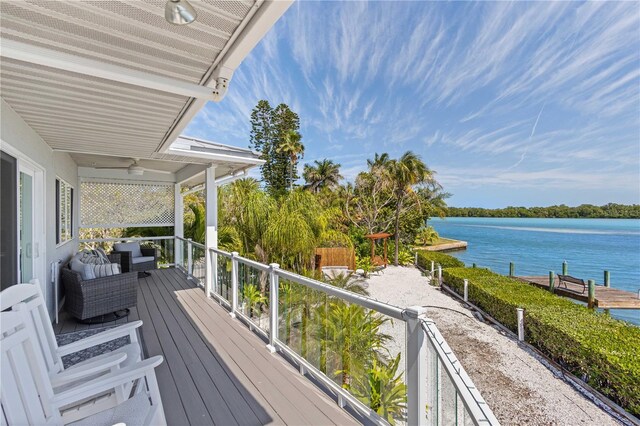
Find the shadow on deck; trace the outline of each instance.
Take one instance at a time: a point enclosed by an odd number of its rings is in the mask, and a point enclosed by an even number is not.
[[[228,312],[214,301],[205,297],[203,290],[187,279],[183,273],[174,269],[163,269],[152,272],[150,277],[139,279],[138,307],[132,309],[129,317],[112,322],[96,325],[79,324],[65,313],[61,315],[59,324],[53,324],[57,334],[118,324],[139,319],[143,321],[142,336],[146,356],[163,355],[165,360],[156,371],[168,425],[196,425],[209,424],[222,425],[295,424],[355,424],[356,420],[337,406],[333,400],[300,374],[280,356],[269,353],[265,347],[265,342],[238,321],[231,318]]]

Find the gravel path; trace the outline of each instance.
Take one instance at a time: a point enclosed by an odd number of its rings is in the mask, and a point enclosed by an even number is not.
[[[478,320],[462,304],[428,284],[428,280],[417,268],[389,266],[382,275],[374,275],[367,280],[371,297],[380,301],[403,307],[418,305],[427,306],[428,316],[432,318],[502,425],[613,425],[621,424],[580,394],[519,346],[516,342],[494,327]],[[399,351],[404,354],[405,331],[404,324],[398,322],[386,326],[384,331],[394,337],[395,344],[389,348],[393,356]]]

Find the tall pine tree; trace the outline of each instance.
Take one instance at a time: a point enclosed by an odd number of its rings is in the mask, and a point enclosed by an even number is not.
[[[277,149],[285,139],[285,135],[292,131],[298,132],[299,126],[299,116],[285,104],[278,105],[274,110],[267,100],[260,100],[251,113],[250,147],[262,153],[261,158],[267,162],[261,166],[262,178],[269,192],[275,195],[280,195],[286,192],[291,186],[291,182],[298,178],[296,165],[292,165],[294,172],[291,177],[291,158],[286,152]]]

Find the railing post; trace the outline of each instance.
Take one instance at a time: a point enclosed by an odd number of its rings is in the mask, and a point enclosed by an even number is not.
[[[427,339],[424,331],[421,325],[422,320],[426,319],[426,308],[419,306],[416,306],[405,309],[407,343],[406,344],[406,363],[405,376],[407,383],[407,424],[421,426],[427,424],[426,412],[427,400]]]
[[[193,272],[193,260],[192,247],[193,249],[192,243],[192,239],[190,238],[188,239],[187,240],[187,272],[188,276],[192,276]]]
[[[275,342],[278,338],[278,302],[279,280],[279,276],[276,274],[280,264],[272,263],[270,265],[270,283],[269,314],[270,318],[269,337],[269,343],[267,346],[268,350],[272,353],[276,352],[276,346]]]
[[[522,308],[517,308],[517,316],[518,336],[518,340],[522,342],[523,340],[524,342],[524,309]]]
[[[418,266],[418,254],[417,249],[414,253],[414,265],[417,266]]]
[[[441,265],[438,265],[438,280],[439,286],[442,286],[443,282],[442,275],[442,269]]]
[[[432,259],[431,264],[431,270],[430,268],[431,277],[435,276],[434,275],[435,267],[435,263]]]
[[[237,306],[238,302],[238,262],[237,258],[239,254],[238,252],[232,252],[231,255],[232,264],[231,279],[232,294],[231,297],[231,309],[230,316],[234,318],[236,317]]]
[[[468,279],[464,279],[463,283],[464,285],[464,301],[467,302],[468,302]]]

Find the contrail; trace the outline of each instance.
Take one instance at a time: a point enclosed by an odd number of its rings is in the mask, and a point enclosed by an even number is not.
[[[546,101],[545,101],[537,117],[533,127],[532,130],[530,137],[530,141],[533,136],[537,127],[540,117],[546,105]]]
[[[546,106],[546,100],[538,114],[534,124],[530,135],[529,142],[530,142],[535,133],[538,123],[545,106]],[[527,145],[519,160],[514,164],[505,170],[505,172],[515,168],[516,167],[522,163],[526,156],[528,151],[529,146]]]

